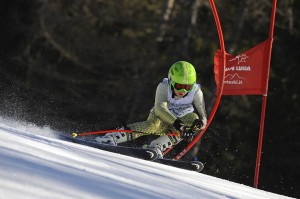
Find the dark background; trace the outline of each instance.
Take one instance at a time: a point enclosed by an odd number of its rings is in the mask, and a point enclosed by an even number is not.
[[[1,116],[34,123],[40,126],[47,125],[62,132],[89,131],[114,128],[122,124],[145,120],[153,105],[156,86],[165,77],[171,64],[179,60],[185,60],[194,64],[198,73],[198,80],[201,84],[205,97],[208,116],[216,98],[213,71],[213,55],[219,47],[219,41],[214,19],[207,0],[178,0],[174,1],[144,0],[128,0],[108,1],[96,0],[60,1],[34,0],[30,1],[16,0],[2,0],[0,4],[0,112]],[[300,56],[299,45],[299,1],[291,0],[278,0],[271,66],[263,148],[259,185],[260,189],[299,198],[299,170],[300,166],[299,155],[299,92],[300,70],[297,62]],[[262,96],[224,96],[214,119],[197,148],[191,151],[198,153],[193,155],[206,164],[203,173],[251,186],[253,183]],[[272,0],[230,0],[216,1],[225,39],[226,52],[233,54],[238,54],[252,47],[268,38]]]

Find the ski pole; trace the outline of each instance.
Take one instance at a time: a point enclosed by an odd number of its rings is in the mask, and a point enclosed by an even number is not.
[[[112,130],[106,130],[91,132],[76,133],[74,132],[72,133],[72,137],[74,138],[78,136],[86,136],[90,135],[103,134],[109,133],[118,132],[133,133],[135,131],[129,130],[119,130],[116,129]],[[176,136],[179,134],[175,133],[171,133],[173,132],[166,134],[169,136]],[[142,133],[144,132],[140,132],[138,133]]]
[[[118,130],[114,129],[116,130],[106,130],[91,132],[76,133],[74,132],[72,133],[72,137],[74,138],[78,136],[85,136],[89,135],[102,134],[110,133],[115,132],[122,132],[131,133],[134,131],[130,130]]]

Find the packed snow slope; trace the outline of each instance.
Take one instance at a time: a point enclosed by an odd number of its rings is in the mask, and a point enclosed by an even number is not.
[[[42,199],[51,198],[59,199],[78,198],[118,198],[122,199],[131,198],[141,199],[142,198],[176,198],[181,199],[185,198],[210,199],[224,199],[228,198],[235,199],[278,199],[289,198],[283,196],[224,180],[198,173],[184,170],[156,163],[125,156],[104,151],[89,147],[76,144],[61,140],[55,138],[55,133],[49,128],[39,128],[32,125],[23,125],[16,122],[6,121],[0,118],[0,198],[6,199],[23,198],[33,199],[36,198]]]

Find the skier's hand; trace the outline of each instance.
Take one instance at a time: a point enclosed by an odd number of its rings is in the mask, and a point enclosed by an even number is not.
[[[176,119],[173,124],[173,127],[178,131],[181,133],[183,132],[185,127],[183,122],[179,119]]]
[[[203,125],[204,125],[202,120],[200,119],[195,119],[192,125],[191,126],[192,131],[195,132],[200,132],[198,131],[202,130]]]
[[[194,133],[190,127],[184,125],[184,123],[180,120],[178,119],[177,118],[173,124],[173,127],[180,132],[180,137],[184,139],[190,140],[190,142],[193,138]]]

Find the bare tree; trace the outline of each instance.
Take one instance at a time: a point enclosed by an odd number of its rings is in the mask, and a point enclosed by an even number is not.
[[[156,39],[159,43],[160,42],[164,40],[165,33],[167,32],[168,23],[170,19],[175,0],[168,0],[165,5],[163,9],[163,14],[162,21],[159,28],[158,35]]]

